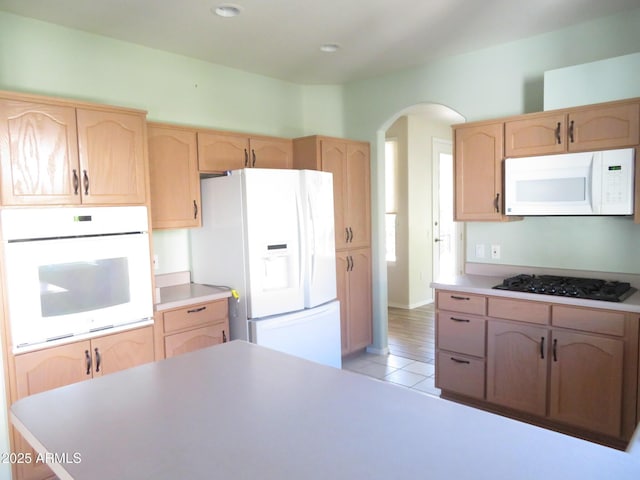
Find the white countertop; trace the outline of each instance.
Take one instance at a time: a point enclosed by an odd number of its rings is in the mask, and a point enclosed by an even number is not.
[[[174,285],[159,288],[159,303],[156,303],[155,310],[160,311],[187,306],[192,304],[217,300],[230,297],[232,290],[226,287],[221,287],[190,283]]]
[[[631,275],[613,274],[604,274],[600,272],[561,271],[553,270],[548,271],[523,267],[498,268],[494,270],[490,268],[479,267],[469,269],[472,273],[444,279],[439,279],[431,283],[431,287],[437,289],[475,293],[485,295],[500,296],[553,303],[573,305],[635,313],[640,313],[640,277]],[[491,288],[502,283],[503,279],[519,273],[527,273],[561,275],[565,274],[577,277],[613,279],[630,282],[632,286],[639,290],[622,302],[614,302],[582,299],[560,296],[498,290]]]
[[[268,480],[298,479],[313,480],[420,478],[468,480],[499,479],[610,479],[623,480],[640,479],[640,461],[637,455],[616,450],[342,370],[324,366],[239,340],[24,398],[12,405],[10,417],[20,432],[40,453],[67,453],[80,462],[51,465],[60,479],[95,480],[255,479]]]

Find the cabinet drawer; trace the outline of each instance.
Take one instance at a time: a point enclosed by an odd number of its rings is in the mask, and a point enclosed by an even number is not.
[[[164,332],[168,333],[190,328],[208,323],[216,323],[226,321],[228,313],[228,306],[227,299],[212,302],[199,304],[175,310],[168,311],[163,314],[164,328]]]
[[[168,358],[222,343],[228,340],[228,332],[225,324],[218,324],[210,326],[202,327],[184,332],[166,336],[164,340],[165,342],[165,358]]]
[[[553,305],[552,312],[552,325],[577,330],[596,333],[619,336],[624,336],[625,330],[625,314],[621,312],[617,312],[560,305]]]
[[[520,300],[492,297],[488,299],[488,316],[492,317],[547,325],[550,320],[551,308],[550,304],[534,301]]]
[[[485,315],[486,301],[486,297],[481,295],[469,294],[464,292],[438,291],[437,296],[437,309],[480,315]]]
[[[439,351],[437,356],[436,369],[436,386],[441,389],[477,398],[483,399],[485,395],[485,365],[483,360],[473,358],[443,351]]]
[[[479,357],[484,357],[485,353],[485,322],[484,318],[451,312],[443,311],[439,311],[437,315],[437,348]]]

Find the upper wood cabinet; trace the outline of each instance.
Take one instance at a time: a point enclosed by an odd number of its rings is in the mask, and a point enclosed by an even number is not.
[[[479,220],[497,221],[506,219],[503,213],[503,122],[495,123],[474,123],[454,126],[453,132],[454,136],[455,202],[455,217],[456,221]]]
[[[146,199],[146,124],[145,115],[99,110],[84,109],[77,109],[79,155],[82,174],[81,190],[82,204],[129,204],[144,203]]]
[[[147,128],[148,134],[152,229],[197,227],[201,225],[200,182],[198,168],[196,131],[191,129],[168,125],[149,123]]]
[[[5,94],[0,96],[0,165],[2,173],[2,201],[3,205],[76,204],[140,204],[146,202],[146,141],[144,112],[87,105],[36,97]]]
[[[333,174],[334,213],[336,250],[358,248],[370,246],[371,229],[370,224],[370,152],[368,143],[328,137],[312,136],[294,140],[294,168],[311,169],[326,171]]]
[[[558,153],[629,147],[640,144],[640,102],[616,102],[561,111],[525,115],[505,122],[505,157],[542,155]]]
[[[226,132],[198,131],[198,159],[199,171],[203,173],[216,173],[245,168],[279,168],[286,169],[292,167],[293,155],[292,140],[274,137],[248,136],[244,134]]]

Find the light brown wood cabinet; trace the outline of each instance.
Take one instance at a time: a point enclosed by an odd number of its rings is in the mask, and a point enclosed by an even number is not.
[[[337,252],[336,259],[338,300],[340,301],[341,319],[341,331],[342,351],[343,355],[360,350],[371,344],[372,338],[371,259],[369,248],[351,250],[345,250]]]
[[[630,147],[640,144],[640,102],[615,102],[595,106],[581,107],[568,110],[525,115],[505,122],[505,153],[506,157],[543,155],[547,154]]]
[[[438,291],[436,295],[436,346],[437,350],[436,367],[436,386],[445,391],[450,391],[473,398],[485,399],[485,339],[486,321],[484,317],[486,310],[486,297],[479,295],[442,291]]]
[[[228,300],[225,298],[209,302],[197,303],[183,307],[162,311],[156,313],[156,350],[158,359],[167,358],[226,342],[229,338]]]
[[[310,136],[293,140],[294,154],[293,168],[328,171],[333,174],[334,217],[336,250],[338,298],[341,304],[341,330],[343,355],[355,352],[372,343],[371,247],[370,176],[370,151],[368,143],[323,136]]]
[[[293,155],[293,145],[290,139],[262,136],[249,136],[240,133],[211,131],[198,131],[198,168],[201,173],[220,173],[225,171],[246,168],[275,168],[286,169],[292,167]]]
[[[639,315],[603,309],[566,305],[545,301],[527,300],[439,290],[436,299],[436,345],[437,349],[436,384],[443,392],[443,396],[482,405],[492,410],[619,447],[629,440],[639,419],[636,404],[638,396],[638,345]],[[486,361],[486,380],[484,367]]]
[[[152,229],[201,227],[201,211],[200,178],[198,169],[197,146],[196,130],[176,126],[154,123],[149,123],[147,127],[149,147],[149,161]]]
[[[145,123],[146,112],[82,104],[62,100],[0,92],[0,166],[2,173],[2,201],[3,205],[82,204],[142,204],[146,202],[147,167]]]
[[[153,326],[148,326],[112,334],[18,355],[14,357],[15,391],[12,396],[13,401],[38,393],[122,370],[153,361],[154,357]],[[15,464],[14,476],[19,480],[31,480],[49,478],[54,476],[45,463],[34,463]],[[13,452],[29,453],[34,460],[38,456],[28,443],[12,427],[14,442]]]
[[[454,215],[456,221],[499,221],[508,219],[504,216],[503,173],[503,148],[504,142],[502,122],[455,125],[453,129],[454,145],[455,203]]]

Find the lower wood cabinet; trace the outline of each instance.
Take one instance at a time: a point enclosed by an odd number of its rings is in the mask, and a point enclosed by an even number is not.
[[[225,298],[209,302],[198,303],[184,307],[157,312],[156,317],[156,347],[158,358],[167,358],[226,342],[229,338],[228,300]]]
[[[550,302],[506,298],[460,292],[438,291],[436,295],[436,384],[442,391],[444,396],[486,407],[492,410],[617,447],[623,447],[631,436],[639,419],[637,405],[639,386],[638,347],[640,315],[603,309],[564,305]]]
[[[94,338],[90,340],[82,341],[22,354],[14,356],[14,366],[16,390],[13,397],[13,401],[38,393],[122,370],[153,361],[154,357],[153,325]],[[18,480],[39,480],[54,477],[47,464],[34,462],[14,464],[14,478]],[[13,453],[24,452],[34,460],[38,455],[13,427]]]
[[[345,355],[364,348],[372,343],[372,310],[371,287],[371,253],[369,248],[336,252],[337,274],[337,293],[340,306],[342,354]]]

